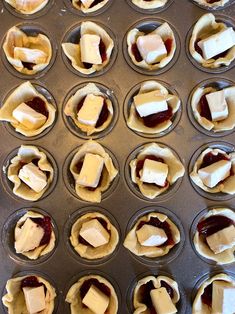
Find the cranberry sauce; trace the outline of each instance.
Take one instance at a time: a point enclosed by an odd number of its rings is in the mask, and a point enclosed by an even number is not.
[[[168,239],[161,245],[157,247],[163,247],[169,245],[173,245],[175,244],[171,230],[170,226],[167,221],[162,222],[156,217],[151,217],[149,221],[141,221],[138,225],[136,229],[137,230],[138,230],[144,225],[149,225],[157,227],[164,230],[166,234]]]
[[[99,217],[94,218],[97,219],[109,234],[110,234],[110,230],[108,230],[107,226],[107,222],[103,219]],[[87,246],[91,246],[83,237],[79,235],[79,243],[80,243]]]
[[[132,43],[131,50],[131,51],[135,58],[137,62],[141,62],[143,59],[139,51],[136,43],[134,43],[133,45]]]
[[[160,124],[172,118],[173,114],[172,109],[168,104],[168,109],[164,111],[157,113],[149,115],[145,117],[140,117],[137,111],[136,112],[137,115],[139,119],[140,119],[143,121],[144,125],[150,128],[153,127],[155,127]]]
[[[33,67],[37,64],[33,63],[27,62],[22,62],[24,68],[27,68],[29,70],[33,70]]]
[[[107,121],[109,114],[108,106],[105,97],[104,99],[103,106],[98,119],[96,123],[95,128],[99,128],[100,127]],[[85,97],[78,103],[77,108],[77,113],[79,112],[83,105],[86,97]]]
[[[221,215],[214,215],[200,221],[197,226],[197,229],[204,242],[206,242],[206,237],[207,237],[217,232],[234,224],[233,220],[225,216]]]
[[[92,285],[94,286],[107,296],[109,297],[111,296],[111,292],[109,288],[105,284],[100,282],[95,278],[92,278],[87,280],[81,285],[80,290],[80,294],[81,300],[83,299]],[[82,304],[84,308],[86,305]]]
[[[201,297],[203,303],[209,306],[210,308],[212,305],[212,282],[211,284],[207,286],[204,290],[204,292]]]
[[[36,276],[29,276],[25,278],[21,281],[21,289],[23,289],[25,287],[29,287],[34,288],[42,286],[44,286],[44,284],[39,282]]]
[[[214,154],[210,152],[208,153],[204,156],[202,164],[200,165],[200,169],[203,168],[204,168],[211,165],[212,164],[222,160],[229,160],[224,154],[220,153],[219,153],[216,155],[214,155]]]
[[[48,118],[48,110],[47,110],[45,102],[39,97],[34,97],[32,100],[25,102],[26,104],[37,112],[40,113]]]
[[[195,43],[195,48],[196,52],[198,52],[203,58],[203,53],[201,48],[200,48],[198,44],[201,40],[200,38],[196,40]],[[211,58],[214,58],[212,59],[224,58],[227,54],[229,50],[227,50],[223,52]],[[208,2],[208,0],[207,1],[208,3],[212,3],[212,2]],[[218,2],[219,1],[215,1],[213,2]]]
[[[100,54],[102,61],[103,64],[107,59],[106,47],[105,44],[102,39],[100,39],[99,48],[99,49]],[[93,65],[93,64],[85,62],[83,62],[84,67],[87,69],[91,68]]]
[[[51,218],[48,216],[46,216],[42,218],[30,218],[32,221],[42,228],[43,228],[44,232],[43,238],[42,238],[40,242],[40,246],[48,244],[50,241],[52,230]]]
[[[166,46],[167,54],[169,54],[172,48],[173,42],[172,38],[167,38],[164,42],[165,48]]]
[[[202,96],[199,102],[199,112],[202,118],[203,117],[207,119],[207,120],[212,121],[211,113],[210,110],[207,99],[206,98],[206,94]]]

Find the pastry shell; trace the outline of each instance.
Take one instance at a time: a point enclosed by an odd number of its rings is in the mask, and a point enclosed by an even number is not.
[[[65,115],[71,118],[75,124],[81,131],[86,133],[88,136],[102,131],[108,127],[112,120],[113,116],[113,106],[111,100],[93,83],[88,83],[87,85],[77,91],[68,101],[65,106],[64,111]],[[77,116],[77,106],[81,100],[85,98],[88,94],[92,94],[96,96],[102,96],[105,100],[109,114],[106,120],[101,126],[97,128],[94,126],[82,124],[82,123],[78,121]]]
[[[198,231],[197,230],[194,236],[193,241],[195,248],[199,254],[208,259],[215,261],[219,264],[226,264],[234,262],[235,260],[234,251],[235,253],[235,245],[231,248],[227,249],[221,253],[215,254],[206,243],[202,240]],[[220,215],[224,216],[229,218],[235,222],[235,212],[227,208],[215,208],[211,210],[200,220],[202,221],[208,218],[208,217]]]
[[[27,137],[35,136],[41,133],[46,129],[54,123],[56,110],[52,104],[48,102],[48,101],[42,94],[38,92],[36,88],[28,81],[28,82],[23,83],[14,90],[11,94],[6,100],[3,105],[0,109],[0,121],[5,121],[9,122],[15,129],[15,131],[20,133]],[[35,97],[38,97],[42,99],[48,112],[48,117],[45,123],[40,127],[36,129],[29,129],[26,127],[13,117],[13,111],[21,104],[30,100]]]
[[[208,8],[214,9],[216,8],[225,6],[225,4],[226,4],[231,0],[219,0],[215,2],[210,3],[206,0],[193,0],[200,5],[204,6]]]
[[[38,149],[37,147],[28,145],[21,145],[16,156],[10,160],[10,164],[7,170],[7,175],[8,179],[12,182],[14,186],[13,189],[13,193],[19,197],[26,200],[32,201],[36,201],[41,198],[44,193],[45,193],[49,186],[52,182],[54,175],[54,171],[52,167],[47,158],[46,154]],[[38,164],[39,169],[43,171],[48,173],[47,184],[42,191],[37,193],[33,190],[27,185],[21,181],[18,175],[19,171],[22,166],[21,162],[29,163],[35,158],[39,159]]]
[[[87,14],[95,12],[99,10],[104,7],[107,3],[111,1],[112,0],[103,0],[101,1],[97,4],[91,7],[87,8],[85,7],[81,1],[73,0],[72,0],[72,4],[74,7],[75,8],[81,11],[85,14]]]
[[[135,131],[144,133],[149,134],[157,134],[162,132],[168,129],[172,124],[172,120],[175,113],[179,110],[180,106],[180,99],[175,95],[170,94],[168,90],[161,84],[155,81],[147,81],[143,83],[142,83],[138,92],[138,94],[142,94],[147,93],[153,91],[159,91],[164,98],[167,102],[168,106],[172,107],[172,114],[173,114],[172,118],[168,120],[158,124],[154,127],[151,127],[145,126],[142,120],[138,115],[136,111],[135,105],[133,99],[132,100],[132,104],[131,102],[129,116],[127,122],[128,127],[129,127]]]
[[[111,183],[117,175],[118,173],[117,169],[114,166],[111,158],[109,155],[100,144],[92,140],[89,140],[80,147],[77,152],[74,156],[71,162],[70,167],[70,171],[72,174],[75,181],[75,191],[78,196],[83,200],[90,202],[95,202],[99,203],[101,200],[102,192],[106,191],[109,187]],[[94,190],[90,190],[85,187],[78,184],[77,181],[79,174],[76,168],[77,163],[82,160],[87,153],[96,154],[104,158],[104,166],[102,172],[102,177],[101,182]]]
[[[138,220],[133,227],[128,233],[126,237],[123,245],[129,250],[133,253],[138,256],[145,256],[151,258],[160,257],[166,255],[180,240],[180,233],[177,227],[166,215],[159,213],[152,212],[138,219]],[[169,225],[172,235],[172,237],[174,241],[174,245],[168,245],[164,246],[164,243],[163,245],[158,247],[156,246],[150,247],[141,245],[138,240],[136,233],[137,228],[140,222],[149,222],[152,217],[156,217],[157,218],[162,222],[166,221]]]
[[[211,314],[212,312],[211,307],[210,307],[202,302],[201,297],[203,295],[205,288],[211,284],[215,281],[224,281],[232,285],[231,286],[231,287],[235,287],[235,280],[230,277],[226,274],[222,273],[220,273],[205,281],[199,288],[193,303],[192,310],[192,314],[196,314],[200,313],[207,314]]]
[[[176,49],[176,42],[175,38],[174,33],[169,24],[165,22],[159,26],[154,30],[150,33],[147,34],[157,34],[161,37],[164,42],[168,39],[172,39],[172,43],[170,51],[161,61],[153,64],[148,64],[144,59],[139,62],[136,59],[132,51],[132,45],[137,43],[137,37],[145,35],[145,33],[136,28],[133,29],[128,32],[127,37],[128,53],[133,63],[137,66],[146,70],[154,71],[164,67],[173,59]]]
[[[36,13],[44,8],[47,4],[49,0],[6,0],[4,1],[11,5],[14,9],[22,14],[30,15]]]
[[[212,93],[217,91],[215,88],[211,87],[201,87],[197,88],[193,94],[191,101],[191,106],[193,114],[198,123],[205,129],[209,131],[220,132],[231,130],[235,127],[235,86],[231,86],[223,89],[228,107],[228,113],[229,111],[228,117],[220,121],[211,121],[200,115],[199,110],[199,103],[202,96],[208,94],[208,93]]]
[[[170,0],[153,0],[149,1],[141,0],[131,0],[133,4],[142,9],[146,10],[151,9],[155,9],[160,8],[166,5],[166,3]]]
[[[4,305],[8,308],[8,313],[11,314],[17,314],[28,313],[26,306],[26,304],[23,292],[21,289],[21,281],[26,278],[33,275],[28,275],[26,276],[18,277],[10,279],[7,281],[6,288],[7,293],[2,297],[2,301]],[[41,311],[40,314],[52,314],[54,309],[54,300],[56,296],[56,292],[54,288],[48,281],[41,277],[36,275],[36,279],[37,278],[39,282],[44,284],[47,290],[46,293],[46,306],[45,310]]]
[[[83,307],[82,300],[80,294],[80,289],[83,283],[91,279],[95,279],[106,286],[110,289],[110,298],[109,305],[106,311],[108,313],[116,314],[118,311],[118,299],[115,291],[113,287],[108,280],[103,277],[99,275],[88,275],[81,278],[75,283],[72,285],[68,292],[66,296],[66,302],[70,303],[71,313],[72,314],[90,314],[92,311],[85,307]]]
[[[140,191],[146,198],[153,199],[164,192],[180,178],[184,176],[185,170],[183,165],[181,162],[172,151],[170,148],[161,145],[156,143],[151,143],[145,145],[138,154],[137,157],[130,162],[131,175],[131,179],[133,183],[137,184]],[[164,187],[161,187],[154,184],[148,184],[141,181],[139,177],[137,177],[136,173],[136,169],[138,161],[144,159],[147,155],[152,155],[163,159],[168,166],[168,171],[167,180],[168,184]]]
[[[180,295],[177,282],[166,276],[157,276],[159,277],[151,276],[147,276],[138,281],[134,291],[133,299],[133,303],[135,311],[134,310],[133,314],[148,314],[149,312],[148,308],[145,304],[141,303],[141,296],[140,291],[142,286],[150,282],[152,282],[153,286],[157,289],[161,287],[161,281],[163,281],[167,283],[173,290],[173,297],[172,301],[176,306],[176,304],[180,299]]]
[[[50,240],[48,244],[42,245],[30,251],[21,253],[21,254],[25,256],[31,260],[35,260],[42,256],[43,256],[49,253],[54,249],[55,245],[55,234],[52,227],[52,230]],[[27,218],[42,218],[44,217],[42,214],[31,211],[27,211],[27,213],[19,219],[15,227],[15,232],[14,230],[15,236],[15,237],[20,234],[22,225],[23,225]]]
[[[216,155],[219,153],[223,154],[226,158],[231,161],[232,165],[231,167],[233,172],[235,172],[235,152],[230,153],[226,153],[226,152],[220,149],[214,148],[208,148],[202,152],[196,161],[193,167],[193,171],[190,173],[190,177],[193,182],[203,190],[209,193],[218,193],[220,192],[232,195],[235,194],[235,176],[231,175],[224,180],[220,183],[215,186],[216,187],[210,188],[208,187],[203,183],[198,174],[198,171],[203,161],[204,156],[209,153]]]
[[[67,57],[71,62],[73,67],[74,68],[81,73],[87,75],[100,71],[109,63],[114,45],[114,43],[112,39],[109,35],[102,27],[97,24],[93,22],[87,21],[81,23],[80,32],[80,36],[82,36],[86,34],[94,34],[100,36],[106,48],[106,53],[107,59],[101,64],[93,64],[91,68],[87,69],[85,68],[83,62],[82,64],[81,58],[80,43],[76,44],[70,42],[64,43],[62,43],[62,47],[64,52]]]
[[[196,23],[194,26],[189,45],[189,50],[192,57],[200,64],[204,67],[212,69],[218,68],[222,66],[229,66],[235,58],[235,45],[229,49],[225,56],[217,59],[212,58],[207,60],[203,58],[203,56],[196,51],[195,48],[196,41],[200,38],[201,39],[207,38],[209,36],[219,32],[228,28],[226,24],[222,22],[216,22],[215,16],[211,13],[207,13],[202,16]]]
[[[118,243],[119,239],[119,235],[117,230],[106,216],[98,212],[91,212],[82,216],[76,220],[72,227],[71,232],[70,241],[75,250],[81,257],[86,258],[91,260],[105,257],[111,254],[115,249]],[[110,236],[108,243],[101,246],[95,248],[90,245],[86,245],[79,242],[79,234],[83,224],[91,220],[96,218],[100,218],[106,222],[107,226],[106,230],[109,232]]]

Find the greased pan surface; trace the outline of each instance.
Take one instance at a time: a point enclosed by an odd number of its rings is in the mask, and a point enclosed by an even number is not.
[[[0,248],[0,288],[2,292],[8,279],[20,271],[38,271],[52,279],[57,289],[59,302],[56,313],[70,313],[69,307],[65,302],[66,293],[71,285],[81,273],[100,273],[111,280],[117,289],[120,314],[129,313],[131,306],[130,297],[133,283],[144,274],[168,274],[178,282],[185,295],[180,306],[180,313],[191,313],[192,293],[196,282],[205,274],[222,270],[235,273],[235,264],[217,266],[202,259],[195,253],[190,240],[190,228],[196,216],[204,209],[211,206],[220,206],[235,207],[235,198],[210,199],[205,195],[199,194],[193,187],[188,176],[190,160],[194,154],[202,146],[212,142],[231,147],[235,146],[234,133],[214,137],[206,135],[193,126],[189,118],[187,109],[191,91],[203,81],[213,79],[235,81],[235,67],[223,73],[208,73],[197,68],[187,57],[187,35],[193,25],[201,16],[209,11],[201,8],[191,1],[181,0],[169,1],[171,5],[156,13],[150,14],[137,11],[125,0],[113,0],[110,6],[99,14],[88,16],[82,15],[71,9],[69,0],[55,0],[37,16],[26,17],[13,13],[3,0],[0,4],[0,39],[1,43],[0,78],[0,96],[1,104],[9,92],[28,79],[12,69],[3,55],[2,46],[6,32],[14,25],[43,29],[52,41],[54,53],[50,67],[38,75],[33,76],[30,81],[45,88],[53,97],[57,106],[57,117],[52,129],[36,139],[29,139],[9,131],[5,123],[0,122],[0,158],[1,174],[0,197],[0,229],[3,230],[5,223],[12,214],[22,208],[40,208],[51,216],[58,230],[58,237],[55,252],[40,263],[33,264],[11,258],[3,246],[3,236]],[[111,152],[115,159],[119,174],[115,183],[100,204],[91,204],[80,200],[67,189],[68,179],[64,172],[64,164],[71,152],[87,140],[75,135],[66,125],[62,110],[66,98],[74,87],[89,82],[100,84],[112,92],[117,102],[115,109],[116,122],[111,131],[96,140]],[[130,189],[129,179],[126,173],[126,162],[131,153],[138,147],[154,141],[168,146],[178,154],[185,167],[185,174],[177,189],[163,197],[150,200],[141,197]],[[128,128],[125,119],[127,96],[134,87],[144,81],[153,79],[165,83],[177,92],[182,102],[180,117],[172,131],[160,137],[141,136]],[[128,227],[141,209],[143,213],[151,208],[162,210],[177,216],[181,226],[183,243],[181,249],[172,257],[159,264],[136,257],[122,246]],[[58,170],[56,185],[49,195],[34,203],[25,201],[15,197],[8,190],[3,169],[8,155],[22,144],[38,146],[50,153],[56,163]],[[90,20],[105,26],[113,35],[116,56],[111,67],[98,75],[87,77],[76,75],[67,64],[62,51],[61,44],[71,28],[86,20]],[[177,32],[177,52],[173,61],[166,71],[158,75],[151,75],[137,72],[127,62],[125,37],[126,33],[134,25],[138,25],[146,22],[153,23],[162,20],[167,21]],[[66,228],[73,213],[90,209],[108,212],[120,231],[120,243],[114,254],[103,262],[88,262],[74,257],[68,245]],[[235,4],[212,12],[222,18],[232,20],[235,15]]]

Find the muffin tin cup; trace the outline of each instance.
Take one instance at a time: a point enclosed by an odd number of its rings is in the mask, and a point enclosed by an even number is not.
[[[235,3],[235,1],[234,0],[230,0],[228,3],[223,6],[215,7],[208,7],[200,4],[195,1],[191,0],[191,2],[200,8],[201,8],[208,11],[216,11],[223,10],[229,7]]]
[[[82,271],[78,273],[72,277],[64,288],[63,290],[64,292],[64,312],[62,313],[71,313],[70,310],[70,305],[69,303],[65,301],[67,294],[69,290],[72,286],[74,284],[80,279],[86,276],[93,275],[97,275],[102,277],[106,279],[113,287],[116,293],[118,301],[118,313],[119,313],[121,306],[122,302],[121,293],[120,289],[115,279],[108,274],[103,272],[96,269],[92,269],[91,267],[91,269],[83,271]]]
[[[161,276],[165,276],[177,282],[180,296],[179,300],[175,305],[177,309],[177,313],[182,314],[186,314],[187,312],[186,296],[184,290],[184,288],[178,280],[176,275],[160,270],[153,270],[151,271],[145,272],[137,275],[135,279],[134,278],[132,282],[128,289],[126,297],[126,301],[128,309],[128,313],[134,313],[133,299],[134,295],[134,291],[137,284],[140,280],[148,276],[154,276],[156,277]]]
[[[84,18],[86,17],[90,17],[97,16],[103,13],[107,10],[109,9],[112,4],[114,0],[110,0],[103,6],[99,9],[93,12],[88,13],[84,13],[80,10],[75,8],[72,4],[72,0],[64,0],[64,3],[67,8],[74,14],[75,14]]]
[[[229,208],[229,209],[234,211],[235,210],[226,206],[212,206],[207,208],[206,208],[199,212],[197,216],[194,219],[191,226],[190,231],[190,239],[192,247],[197,256],[202,260],[207,263],[213,266],[220,266],[217,262],[211,259],[205,257],[200,254],[196,249],[194,243],[194,237],[197,231],[197,226],[198,224],[206,215],[210,211],[217,208]],[[235,263],[229,263],[225,264],[221,265],[222,266],[224,266],[233,264]]]
[[[158,18],[159,19],[151,18],[153,19],[147,18],[149,19],[141,19],[143,20],[137,22],[129,28],[124,37],[123,42],[123,54],[126,61],[131,68],[137,72],[141,74],[152,76],[154,76],[162,74],[170,69],[175,64],[178,59],[180,52],[181,47],[180,46],[180,38],[176,30],[173,26],[172,24],[165,20]],[[154,70],[150,70],[144,69],[134,64],[131,59],[128,52],[127,38],[128,34],[132,29],[136,28],[141,31],[142,31],[146,34],[151,32],[164,23],[165,22],[167,22],[170,26],[175,36],[176,48],[174,55],[172,59],[167,65],[162,68],[161,68]]]
[[[63,61],[66,66],[70,71],[78,76],[86,78],[98,77],[106,73],[112,67],[115,62],[117,56],[118,50],[118,41],[115,34],[105,25],[95,21],[90,21],[95,23],[101,27],[106,31],[113,41],[114,45],[108,64],[102,69],[93,73],[89,74],[84,74],[80,72],[73,67],[71,62],[65,54],[62,47],[61,45],[61,53]],[[80,32],[81,26],[82,21],[79,23],[74,24],[71,28],[67,30],[60,44],[65,43],[71,43],[78,44],[80,40],[81,36]]]
[[[217,142],[211,142],[206,144],[202,146],[198,149],[195,152],[192,156],[191,160],[190,160],[188,169],[189,177],[191,184],[198,194],[207,199],[215,201],[227,201],[233,198],[235,196],[233,195],[232,195],[220,192],[218,193],[210,193],[205,191],[198,186],[191,180],[190,175],[190,174],[193,170],[194,165],[197,160],[203,151],[205,151],[207,148],[220,149],[226,152],[226,153],[230,153],[235,151],[234,145],[231,144],[226,142],[219,141]]]
[[[127,158],[125,164],[124,172],[125,178],[125,180],[128,186],[132,193],[141,199],[150,202],[160,202],[165,201],[171,198],[177,191],[179,189],[182,182],[184,176],[177,179],[177,180],[174,184],[170,185],[166,191],[157,196],[153,199],[150,199],[144,196],[140,191],[138,185],[133,182],[131,178],[130,162],[135,159],[136,159],[138,155],[141,151],[147,144],[151,144],[151,142],[149,142],[139,146],[132,151]],[[172,149],[171,150],[173,153],[182,164],[184,163],[182,161],[176,152],[170,146],[157,142],[155,143],[161,145],[161,147]]]
[[[8,168],[11,163],[10,161],[16,156],[20,147],[18,147],[11,151],[3,162],[1,166],[2,171],[1,172],[1,182],[4,189],[11,197],[21,202],[31,202],[18,196],[13,193],[13,189],[14,185],[7,177]],[[40,198],[33,203],[35,203],[38,201],[40,201],[50,195],[54,189],[57,183],[58,177],[58,169],[57,164],[55,160],[51,154],[46,150],[40,146],[36,146],[39,150],[45,153],[49,162],[54,170],[53,179],[48,188]]]
[[[53,279],[43,272],[36,270],[23,270],[21,271],[16,273],[8,279],[10,279],[26,276],[39,276],[46,280],[47,281],[55,288],[56,296],[54,300],[54,308],[53,313],[57,313],[60,302],[60,296],[61,292],[58,289]],[[2,302],[1,302],[3,313],[7,314],[8,313],[7,309],[3,304]],[[2,291],[2,298],[7,292],[6,287],[5,289],[6,283]]]
[[[39,24],[37,23],[24,22],[15,25],[13,25],[17,27],[22,31],[28,36],[37,36],[38,34],[42,34],[46,36],[49,40],[51,45],[52,53],[52,55],[49,63],[44,69],[37,73],[30,75],[24,74],[16,70],[8,61],[4,51],[3,47],[1,52],[1,56],[2,62],[8,71],[10,73],[14,76],[18,77],[18,78],[27,80],[38,79],[45,75],[51,68],[55,61],[57,53],[57,47],[56,43],[54,39],[52,39],[53,37],[46,29]],[[2,41],[1,46],[2,47],[6,38],[6,33]]]
[[[128,128],[133,132],[142,137],[147,138],[159,138],[166,135],[172,131],[178,124],[181,118],[182,112],[182,102],[178,94],[174,88],[168,84],[164,82],[159,80],[154,80],[158,83],[162,84],[169,92],[169,93],[178,97],[179,97],[180,101],[181,102],[180,107],[176,113],[175,111],[175,113],[171,119],[172,121],[172,125],[168,128],[162,132],[149,134],[150,133],[140,132],[132,129],[127,125]],[[146,80],[134,86],[128,93],[126,97],[124,102],[123,113],[126,123],[127,123],[128,117],[129,117],[131,104],[133,103],[133,97],[137,95],[142,84],[151,80]]]
[[[79,209],[73,213],[65,223],[63,235],[65,244],[71,256],[76,259],[79,263],[84,264],[90,266],[102,265],[108,262],[111,262],[115,257],[119,249],[121,238],[121,234],[120,227],[118,223],[114,217],[110,213],[110,212],[103,208],[96,206],[88,206]],[[118,243],[116,247],[112,253],[102,258],[94,259],[90,259],[81,257],[75,250],[71,243],[70,238],[71,234],[71,230],[74,224],[77,220],[78,219],[85,215],[89,213],[95,213],[93,212],[97,212],[104,215],[105,216],[109,219],[111,224],[117,229],[119,235],[119,239]]]
[[[174,0],[168,0],[166,4],[163,6],[158,8],[152,9],[144,9],[139,7],[132,2],[132,0],[126,0],[129,5],[135,10],[138,12],[146,15],[147,14],[157,14],[162,12],[166,10],[173,4]]]
[[[113,116],[111,121],[109,125],[105,129],[100,132],[92,133],[91,135],[87,135],[87,134],[77,127],[72,118],[65,115],[64,110],[67,103],[72,96],[80,89],[85,87],[88,83],[88,82],[85,82],[80,84],[73,87],[67,94],[63,102],[62,110],[62,114],[64,122],[66,126],[72,134],[79,137],[83,139],[90,139],[88,138],[97,139],[104,137],[110,133],[115,126],[117,122],[119,115],[119,105],[117,99],[112,90],[109,89],[109,88],[102,84],[95,82],[89,82],[90,83],[94,83],[100,90],[104,95],[107,98],[112,102],[113,110]]]
[[[199,83],[197,86],[195,86],[193,90],[192,90],[188,99],[187,112],[190,120],[194,127],[199,131],[204,134],[215,138],[219,138],[223,136],[226,136],[234,132],[234,128],[230,130],[218,132],[214,132],[213,130],[208,130],[201,126],[195,118],[193,113],[192,110],[191,103],[194,92],[199,88],[202,88],[213,87],[218,90],[219,90],[233,86],[235,86],[234,82],[227,79],[217,77],[213,77],[215,78],[208,79]]]
[[[33,13],[35,14],[25,14],[21,13],[15,9],[9,4],[4,0],[3,1],[4,5],[9,12],[13,15],[18,18],[25,19],[29,20],[38,18],[44,15],[51,9],[54,4],[54,1],[56,0],[49,0],[47,4],[46,4],[44,8],[43,7],[40,11]]]
[[[26,266],[30,266],[34,267],[34,266],[45,262],[52,257],[57,247],[59,234],[58,235],[58,230],[55,222],[49,214],[43,210],[39,208],[33,207],[25,207],[27,208],[22,208],[16,211],[8,217],[3,227],[2,232],[2,243],[5,250],[11,259],[20,264]],[[51,220],[52,228],[55,234],[55,246],[52,251],[45,255],[41,256],[37,260],[32,260],[22,254],[16,253],[14,246],[14,231],[17,223],[20,218],[28,212],[28,211],[32,211],[36,213],[41,214],[44,216],[50,216]]]
[[[189,45],[193,30],[197,22],[197,20],[189,30],[186,36],[186,54],[188,58],[192,64],[194,66],[198,69],[204,72],[211,74],[217,74],[224,73],[230,70],[234,67],[235,63],[235,59],[232,61],[231,62],[229,66],[223,66],[216,68],[207,68],[203,66],[193,58],[189,50]],[[229,27],[233,27],[234,31],[235,29],[235,21],[229,17],[224,15],[213,14],[215,15],[216,22],[220,22],[223,23]]]
[[[140,218],[147,215],[151,213],[160,213],[165,215],[175,224],[178,229],[180,233],[180,242],[176,244],[170,250],[166,255],[152,258],[144,256],[138,256],[133,253],[126,248],[125,249],[129,252],[131,256],[139,262],[147,266],[156,266],[154,267],[164,266],[168,264],[178,257],[178,256],[184,247],[185,241],[185,234],[184,229],[181,222],[177,216],[173,212],[166,208],[159,206],[149,206],[141,209],[136,212],[130,219],[127,225],[125,233],[125,238]]]
[[[1,122],[4,126],[7,131],[13,136],[23,141],[27,140],[32,141],[36,140],[44,136],[51,131],[51,130],[54,126],[56,122],[58,114],[58,108],[55,99],[51,93],[43,86],[37,83],[38,82],[31,81],[32,84],[36,90],[46,98],[49,103],[51,103],[56,110],[54,122],[48,127],[39,134],[35,136],[32,136],[28,137],[18,132],[16,132],[15,128],[12,126],[10,122],[4,121]],[[11,95],[20,85],[19,85],[17,86],[16,86],[7,93],[4,97],[2,101],[3,105]]]
[[[67,156],[63,165],[63,171],[62,169],[64,183],[66,187],[71,194],[82,202],[89,204],[90,202],[83,200],[76,194],[75,187],[75,181],[71,172],[70,171],[70,165],[74,156],[77,153],[78,149],[82,146],[80,146],[76,148],[71,152],[70,152],[68,156]],[[118,174],[117,175],[110,184],[109,188],[106,191],[102,192],[102,201],[107,198],[113,193],[117,186],[119,180],[120,172],[120,168],[117,160],[110,150],[106,148],[106,147],[102,145],[102,146],[111,158],[113,162],[114,167],[118,170]]]

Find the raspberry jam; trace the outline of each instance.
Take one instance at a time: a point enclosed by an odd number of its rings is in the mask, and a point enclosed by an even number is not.
[[[27,105],[33,109],[37,112],[40,113],[48,118],[48,110],[47,110],[45,102],[39,97],[34,97],[32,100],[25,102],[26,104]]]
[[[103,106],[98,119],[96,123],[95,128],[99,128],[100,127],[107,121],[109,114],[108,106],[105,97],[104,99]],[[77,113],[79,112],[83,105],[86,97],[85,97],[78,103],[77,108]]]
[[[134,43],[133,45],[132,43],[131,50],[131,51],[135,58],[137,62],[141,62],[143,59],[139,51],[136,43]]]
[[[99,217],[94,218],[97,219],[109,234],[110,234],[110,230],[108,230],[107,226],[107,222],[103,219]],[[91,246],[90,243],[87,242],[83,237],[79,235],[79,243],[80,243],[87,246]]]
[[[165,46],[167,51],[167,54],[169,54],[172,48],[173,42],[174,41],[170,38],[169,38],[165,40],[164,43]]]
[[[36,64],[28,62],[22,62],[23,67],[28,69],[29,70],[33,70],[33,68]]]
[[[100,55],[102,60],[102,63],[104,63],[107,59],[106,47],[102,39],[100,39],[99,48]],[[83,62],[84,67],[87,69],[91,68],[93,65],[93,64],[85,62]]]
[[[44,286],[44,284],[39,282],[36,276],[29,276],[25,278],[21,281],[21,289],[23,289],[25,287],[29,287],[34,288],[42,286]]]
[[[162,123],[171,119],[173,115],[172,109],[168,104],[168,109],[164,111],[146,116],[147,117],[140,117],[136,109],[136,113],[139,119],[140,119],[143,121],[144,125],[150,128],[156,127],[158,125]]]
[[[49,243],[51,238],[52,229],[51,218],[48,216],[46,216],[42,218],[30,218],[32,221],[42,228],[43,228],[44,232],[43,238],[42,238],[40,242],[40,246],[43,245],[45,245]]]
[[[207,3],[212,4],[220,1],[218,0],[206,0]]]
[[[219,153],[216,155],[215,155],[211,152],[207,153],[204,157],[201,166],[200,164],[200,169],[203,168],[204,168],[211,165],[212,164],[222,160],[228,160],[226,161],[230,160],[224,155],[225,154]]]
[[[81,300],[83,299],[92,285],[94,286],[107,296],[109,297],[111,296],[111,292],[109,288],[105,284],[100,282],[95,278],[92,278],[87,280],[81,285],[80,290],[80,294]],[[83,304],[81,305],[86,308],[87,308],[87,306]]]
[[[136,229],[137,230],[138,230],[144,225],[150,225],[164,230],[167,236],[167,240],[161,245],[157,247],[162,247],[170,245],[174,245],[175,244],[171,230],[170,226],[167,221],[162,222],[156,217],[151,217],[149,221],[141,221],[138,225]]]
[[[212,121],[211,113],[209,107],[208,102],[206,98],[206,94],[204,94],[201,98],[199,102],[199,112],[202,118],[203,117],[207,119],[207,120]]]

